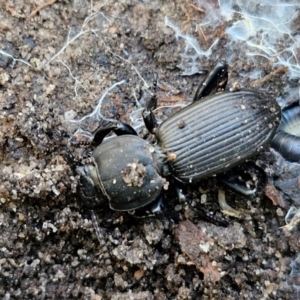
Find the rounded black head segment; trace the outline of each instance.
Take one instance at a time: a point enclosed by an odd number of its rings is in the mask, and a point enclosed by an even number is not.
[[[97,173],[97,169],[92,165],[87,165],[83,166],[79,166],[75,169],[80,176],[77,188],[77,191],[81,201],[86,207],[93,208],[100,205],[104,203],[108,200],[102,192],[100,187],[100,183],[98,179]]]

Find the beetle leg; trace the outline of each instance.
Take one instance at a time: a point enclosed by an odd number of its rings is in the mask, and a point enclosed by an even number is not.
[[[157,105],[157,103],[156,90],[155,92],[151,98],[151,100],[146,109],[143,110],[142,115],[144,122],[145,125],[147,129],[150,133],[154,134],[158,125],[156,118],[152,110],[153,109],[155,109]],[[156,89],[156,83],[155,85],[155,91]],[[157,77],[156,80],[157,82]]]
[[[222,60],[218,62],[217,62],[215,66],[213,68],[204,79],[199,86],[196,92],[194,97],[193,102],[198,101],[202,98],[208,95],[225,89],[228,79],[228,71],[227,73],[228,66],[226,62],[227,61]]]
[[[227,204],[225,197],[225,192],[223,189],[219,189],[218,192],[218,198],[219,204],[221,208],[223,213],[228,215],[231,216],[238,218],[242,218],[242,213],[236,210]]]
[[[76,173],[76,169],[77,167],[75,158],[69,149],[70,148],[66,148],[66,149],[63,153],[63,154],[71,168],[74,174]]]
[[[146,110],[151,111],[157,108],[157,90],[158,74],[156,73],[154,73],[154,78],[153,82],[152,93],[150,90],[151,96],[150,101],[148,102],[146,106]]]
[[[127,212],[132,215],[133,215],[137,218],[144,218],[153,216],[163,212],[164,208],[164,198],[163,194],[160,194],[154,201],[145,206],[141,208],[130,211]]]
[[[227,227],[229,226],[229,224],[226,220],[218,218],[210,213],[206,211],[202,208],[200,208],[196,207],[198,208],[194,210],[195,212],[201,219],[218,226]]]
[[[106,135],[110,133],[112,130],[116,135],[120,136],[121,135],[137,135],[136,131],[129,125],[121,122],[120,123],[105,127],[101,128],[100,128],[95,132],[93,142],[93,146],[97,147],[97,146],[101,144]]]
[[[213,224],[220,226],[226,227],[229,225],[227,221],[216,217],[204,209],[200,201],[197,201],[195,207],[193,208],[190,207],[191,211],[195,212],[201,219]],[[183,203],[190,202],[187,191],[185,185],[178,181],[176,183],[176,192],[180,203]]]
[[[223,174],[219,175],[218,178],[221,181],[233,191],[239,193],[252,199],[260,195],[263,191],[267,182],[267,176],[263,169],[256,165],[252,162],[247,162],[242,165],[231,169]]]
[[[258,197],[262,192],[267,182],[267,177],[263,169],[259,167],[252,162],[247,162],[242,165],[234,168],[221,175],[217,177],[221,181],[232,190],[250,198]],[[224,213],[234,217],[241,218],[241,212],[234,209],[227,204],[225,198],[225,192],[223,189],[219,189],[218,196],[219,203]]]
[[[101,144],[106,135],[108,134],[115,129],[116,125],[106,127],[97,129],[98,130],[94,133],[93,146],[97,147],[97,146]]]
[[[153,134],[155,133],[156,129],[158,126],[155,116],[152,110],[148,111],[149,110],[144,110],[142,114],[146,128],[147,128],[147,130]]]
[[[120,122],[117,126],[113,131],[114,131],[116,135],[120,136],[121,135],[136,135],[136,136],[138,135],[136,131],[135,132],[134,128],[129,125],[125,123]]]
[[[152,95],[150,101],[146,104],[146,108],[143,110],[142,115],[144,122],[145,125],[147,129],[150,133],[154,134],[158,125],[157,121],[154,114],[153,113],[153,108],[154,110],[157,106],[157,86],[158,76],[156,72],[154,75],[153,90],[154,91],[150,94]]]
[[[94,211],[95,210],[91,210],[91,217],[92,221],[95,231],[97,237],[100,244],[102,253],[102,257],[109,273],[112,273],[113,271],[112,264],[110,259],[110,255],[104,238],[103,229],[100,227],[98,219]]]

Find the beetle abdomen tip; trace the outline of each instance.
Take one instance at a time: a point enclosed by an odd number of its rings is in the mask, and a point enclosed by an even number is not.
[[[293,105],[286,108],[282,111],[282,119],[271,145],[276,150],[287,160],[293,162],[300,162],[300,109],[299,105]]]

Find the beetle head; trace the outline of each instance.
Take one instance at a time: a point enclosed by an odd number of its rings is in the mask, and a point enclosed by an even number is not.
[[[88,164],[83,166],[77,166],[76,169],[77,172],[80,176],[77,188],[79,196],[81,200],[84,205],[90,208],[94,208],[96,206],[103,204],[108,200],[102,191],[101,186],[100,188],[101,183],[99,181],[97,174],[97,170],[95,166],[91,164]]]

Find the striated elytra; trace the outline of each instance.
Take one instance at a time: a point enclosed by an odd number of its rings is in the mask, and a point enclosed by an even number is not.
[[[157,132],[158,145],[163,153],[175,153],[176,159],[169,162],[170,169],[174,176],[183,181],[195,181],[227,170],[253,156],[263,149],[268,146],[274,135],[278,126],[280,118],[280,108],[276,101],[268,94],[252,90],[242,90],[234,92],[225,92],[202,98],[200,102],[196,102],[188,106],[171,117],[161,124]],[[180,120],[184,120],[185,126],[179,129],[177,124]]]

